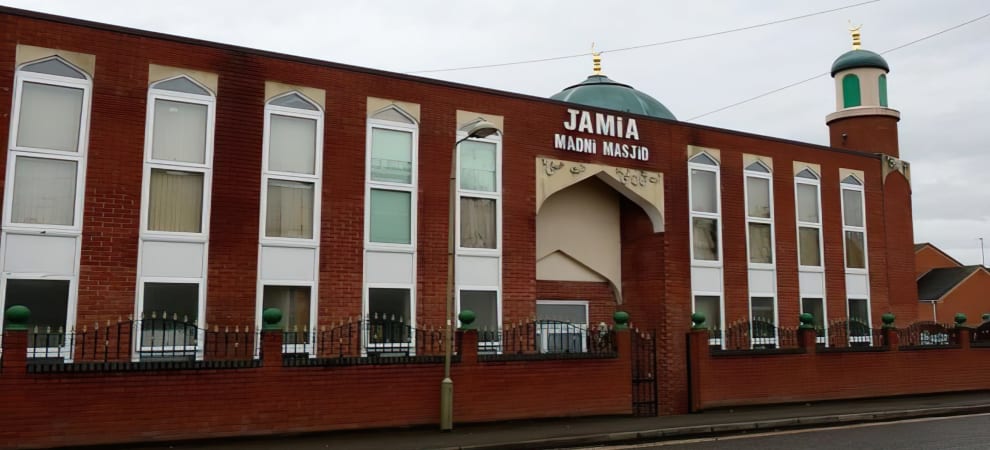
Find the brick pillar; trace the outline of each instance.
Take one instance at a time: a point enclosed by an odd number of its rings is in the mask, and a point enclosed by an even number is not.
[[[3,337],[3,344],[2,367],[4,376],[23,377],[26,372],[28,338],[28,328],[27,324],[30,316],[30,311],[27,307],[20,305],[15,305],[4,311],[7,324]]]
[[[799,344],[801,348],[805,350],[806,353],[813,354],[817,352],[817,330],[810,328],[800,328],[798,331]]]
[[[478,361],[478,332],[474,329],[460,329],[456,331],[456,340],[459,344],[458,353],[460,356],[460,363],[466,365],[475,365]]]
[[[282,363],[282,356],[283,334],[283,330],[263,330],[261,334],[262,345],[261,346],[261,363],[262,367],[281,367]]]
[[[961,349],[965,350],[969,350],[971,346],[971,342],[972,328],[963,326],[961,326],[956,328],[958,341]]]
[[[884,327],[882,330],[885,345],[888,351],[899,351],[899,334],[897,329],[892,327]]]
[[[702,393],[704,392],[704,387],[702,381],[702,373],[706,362],[709,357],[709,334],[708,329],[693,329],[687,334],[688,346],[688,361],[689,407],[690,412],[697,412],[701,410],[703,405]]]

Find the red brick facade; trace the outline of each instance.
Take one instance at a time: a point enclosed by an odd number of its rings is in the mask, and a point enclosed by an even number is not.
[[[367,97],[421,104],[419,144],[416,316],[421,325],[444,322],[448,262],[449,162],[457,128],[456,110],[484,111],[503,116],[502,323],[512,323],[533,318],[536,299],[588,299],[590,324],[608,320],[616,309],[628,311],[635,328],[657,333],[660,413],[668,414],[688,411],[687,348],[684,341],[692,308],[687,152],[689,145],[720,150],[725,322],[749,318],[743,153],[773,159],[775,257],[780,326],[796,326],[799,298],[793,162],[820,165],[825,280],[830,319],[846,318],[840,168],[863,172],[872,322],[879,325],[881,314],[893,310],[901,323],[910,323],[917,313],[914,286],[910,186],[899,172],[884,177],[878,151],[897,156],[896,135],[849,146],[862,151],[832,148],[672,121],[638,117],[640,143],[651,149],[648,162],[553,150],[553,134],[562,132],[569,105],[561,102],[270,53],[6,10],[0,12],[0,142],[8,142],[16,48],[20,44],[95,55],[78,295],[78,325],[129,316],[135,308],[145,122],[150,63],[218,74],[205,320],[211,324],[254,325],[257,299],[260,184],[266,80],[326,90],[319,270],[318,324],[333,323],[362,314]],[[332,373],[342,381],[329,382],[322,370],[195,373],[113,375],[114,382],[92,390],[97,375],[83,378],[71,405],[88,405],[92,412],[67,418],[64,427],[87,428],[89,416],[110,422],[104,397],[116,395],[143,395],[142,385],[154,384],[161,401],[202,416],[182,416],[153,437],[167,440],[194,422],[231,410],[229,404],[204,394],[229,381],[224,394],[239,398],[238,415],[248,421],[299,420],[278,429],[291,431],[432,423],[438,418],[422,414],[418,405],[436,405],[437,367],[396,370],[359,367]],[[617,305],[608,284],[536,280],[535,162],[539,156],[663,173],[664,233],[654,233],[648,215],[632,201],[620,200],[623,304]],[[588,389],[616,368],[611,363],[581,362],[578,376],[560,377],[567,361],[535,367],[526,364],[501,366],[506,380],[491,385],[480,382],[468,391],[503,400],[463,414],[470,420],[591,413],[626,413],[623,407],[584,410],[568,402],[538,411],[506,415],[484,412],[534,401],[525,395],[506,395],[530,381],[552,376],[567,383],[551,397],[589,399]],[[51,404],[64,393],[60,379],[39,380],[29,393],[33,404]],[[366,402],[370,402],[391,404],[396,414],[388,422],[333,405]],[[304,408],[294,408],[289,399],[315,384],[340,386]],[[219,427],[213,435],[245,433],[244,426]],[[177,400],[166,387],[180,387],[187,394]],[[620,387],[608,385],[602,396],[620,395]],[[340,413],[330,427],[316,418]],[[458,369],[470,380],[472,367]],[[4,174],[5,156],[0,156],[0,177]],[[142,439],[142,435],[128,434],[121,439]],[[855,119],[863,126],[873,126],[867,119]],[[142,420],[157,420],[150,412]]]

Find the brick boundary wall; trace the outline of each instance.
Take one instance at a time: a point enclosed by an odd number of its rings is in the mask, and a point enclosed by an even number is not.
[[[958,345],[939,347],[899,347],[896,329],[884,329],[884,345],[867,349],[816,349],[814,330],[799,330],[800,349],[780,351],[741,351],[715,355],[709,350],[708,330],[696,330],[688,333],[689,352],[691,411],[733,406],[847,399],[980,390],[990,389],[990,347],[970,345],[971,328],[958,328]]]
[[[310,432],[439,424],[441,363],[344,366],[340,367],[283,367],[281,360],[281,332],[263,332],[262,355],[277,354],[278,358],[263,358],[258,368],[155,371],[142,372],[28,373],[26,369],[26,331],[6,331],[0,383],[0,424],[0,448],[40,448],[70,445],[89,445]],[[463,350],[453,366],[455,424],[546,417],[631,414],[631,385],[630,332],[617,331],[618,350],[614,358],[481,362],[477,354],[477,332],[464,332],[460,337]]]

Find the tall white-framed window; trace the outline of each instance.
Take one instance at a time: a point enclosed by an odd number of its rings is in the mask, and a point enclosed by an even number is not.
[[[152,358],[162,355],[173,355],[202,357],[202,339],[192,340],[193,333],[201,334],[206,305],[205,292],[212,177],[215,110],[216,99],[212,91],[189,76],[180,75],[155,82],[149,87],[146,119],[144,173],[143,177],[136,316],[142,319],[140,339],[135,342],[135,358]]]
[[[455,209],[455,236],[459,283],[457,287],[457,311],[469,309],[475,312],[479,335],[479,349],[484,352],[500,352],[501,304],[500,285],[502,245],[501,150],[501,140],[497,133],[487,138],[467,138],[466,132],[460,131],[457,135],[456,161],[457,179]]]
[[[92,78],[84,70],[56,55],[21,64],[15,72],[3,202],[2,235],[3,260],[0,269],[0,311],[20,303],[32,309],[29,337],[29,356],[71,359],[71,349],[65,336],[74,326],[80,251],[92,86]],[[42,261],[36,258],[39,252],[47,256]]]
[[[847,324],[850,345],[870,345],[872,340],[868,272],[868,259],[863,180],[851,174],[840,180],[843,223],[844,254],[847,294]]]
[[[700,153],[690,159],[688,164],[690,177],[689,192],[690,197],[692,257],[693,264],[721,265],[721,244],[719,170],[718,163],[711,157],[704,153]]]
[[[717,159],[706,152],[699,152],[688,159],[691,258],[693,297],[693,312],[700,312],[706,316],[705,326],[711,331],[711,346],[722,346],[724,330],[724,323],[722,285],[720,168]]]
[[[364,294],[363,311],[366,326],[363,338],[365,353],[384,355],[415,353],[415,334],[411,332],[415,326],[416,300],[415,286],[416,274],[416,255],[418,124],[414,117],[394,104],[371,115],[367,123],[365,222]]]
[[[804,167],[795,174],[795,189],[799,277],[801,297],[801,312],[813,314],[817,334],[817,343],[827,344],[827,307],[824,295],[824,269],[822,231],[822,216],[820,196],[820,175],[809,167]]]
[[[776,272],[775,259],[775,237],[773,219],[773,202],[772,173],[769,166],[760,161],[755,161],[744,167],[744,186],[746,214],[750,303],[750,332],[752,348],[774,348],[777,344]]]
[[[820,177],[810,169],[805,168],[795,175],[795,186],[797,209],[799,265],[804,270],[812,269],[823,270],[821,217],[820,196]]]
[[[541,353],[578,353],[587,352],[588,330],[588,302],[579,300],[538,300],[536,307],[536,337],[538,348]]]
[[[261,239],[269,243],[285,245],[316,244],[319,240],[319,228],[322,167],[323,114],[318,105],[296,92],[292,92],[273,99],[266,104],[263,157]]]
[[[866,271],[867,267],[866,233],[863,183],[852,174],[841,181],[843,223],[845,258],[845,266],[847,271]]]
[[[324,115],[319,103],[297,91],[289,91],[270,99],[265,106],[262,164],[259,239],[260,243],[256,322],[260,327],[262,310],[272,307],[279,308],[284,314],[279,326],[284,330],[283,349],[284,353],[316,355],[311,345],[316,324],[317,277],[318,271],[321,207]]]

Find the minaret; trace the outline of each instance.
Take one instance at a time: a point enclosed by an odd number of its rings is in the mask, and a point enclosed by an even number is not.
[[[890,68],[883,57],[872,51],[861,49],[860,32],[861,25],[850,29],[852,36],[852,50],[845,53],[835,60],[831,69],[831,75],[835,80],[836,110],[825,118],[830,130],[830,146],[872,153],[882,153],[895,158],[899,157],[897,124],[901,114],[888,106],[887,85],[887,74]]]

